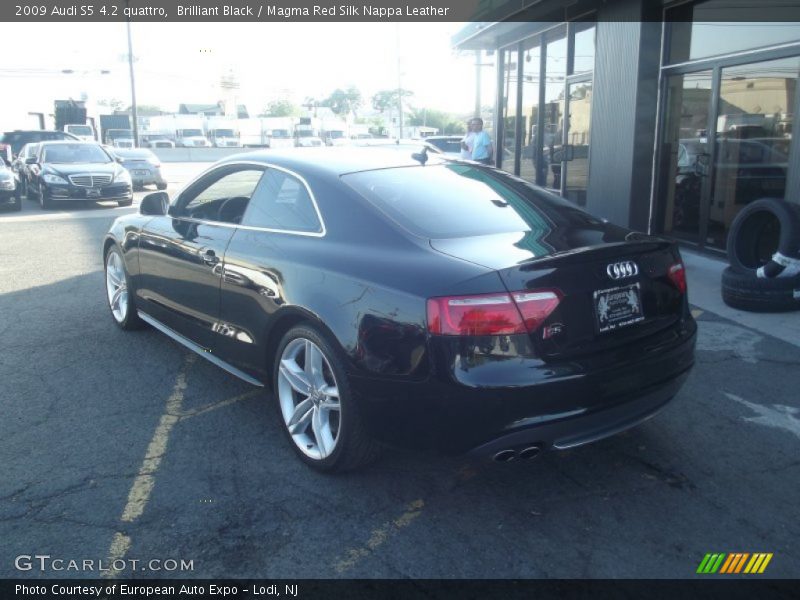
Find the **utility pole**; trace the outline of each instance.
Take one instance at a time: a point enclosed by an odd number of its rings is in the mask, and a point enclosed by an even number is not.
[[[401,73],[400,42],[399,25],[396,23],[396,37],[397,59],[397,76],[398,80],[397,101],[399,116],[398,118],[399,130],[398,140],[403,138],[403,107]]]
[[[131,94],[131,106],[134,147],[139,147],[138,122],[138,115],[135,88],[135,80],[133,63],[134,59],[133,54],[130,20],[130,16],[126,22],[128,50],[128,57],[130,78]],[[125,0],[126,9],[129,9],[129,0]]]
[[[481,54],[481,50],[475,50],[475,79],[476,83],[474,117],[480,117],[481,109]]]

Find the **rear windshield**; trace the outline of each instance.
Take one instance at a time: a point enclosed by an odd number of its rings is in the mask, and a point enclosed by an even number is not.
[[[413,234],[432,239],[452,238],[538,230],[546,218],[544,211],[532,201],[533,191],[524,195],[502,182],[499,175],[473,166],[455,163],[420,167],[395,168],[346,174],[341,179],[384,213]]]

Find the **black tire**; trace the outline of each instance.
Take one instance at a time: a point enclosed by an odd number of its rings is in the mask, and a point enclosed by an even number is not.
[[[133,201],[133,199],[128,199],[130,200],[122,200],[118,201],[118,206],[121,207],[127,207],[132,205]]]
[[[40,185],[40,189],[38,194],[40,206],[42,210],[50,210],[53,208],[53,204],[47,193],[46,189],[43,189]]]
[[[119,247],[113,243],[104,254],[104,290],[112,320],[117,326],[126,331],[142,329],[146,324],[139,318],[135,301],[135,290],[131,285],[131,279],[127,271],[124,259]],[[111,310],[110,304],[108,300],[106,285],[107,285],[107,272],[109,261],[109,254],[116,253],[120,260],[123,270],[127,291],[128,305],[127,312],[124,319],[120,321],[116,318]]]
[[[360,414],[358,404],[352,393],[339,349],[331,343],[316,328],[309,324],[302,324],[291,329],[283,337],[276,351],[273,368],[273,388],[274,404],[280,420],[280,425],[290,445],[304,463],[319,471],[331,473],[348,471],[360,468],[374,461],[379,457],[381,448],[368,434]],[[281,409],[279,397],[279,370],[283,353],[289,344],[299,338],[310,340],[322,351],[333,373],[339,393],[340,417],[335,448],[327,457],[321,459],[310,457],[298,448],[285,422]]]
[[[800,258],[800,205],[794,205],[777,198],[763,198],[750,203],[738,213],[731,226],[727,241],[727,252],[729,261],[733,270],[742,274],[756,275],[759,269],[768,265],[772,256],[776,251],[790,258]],[[777,276],[783,269],[770,266],[761,272],[768,278]]]
[[[728,305],[737,309],[755,312],[778,312],[796,310],[800,310],[800,276],[768,279],[758,278],[751,274],[738,273],[729,266],[722,273],[722,299]]]
[[[168,186],[167,183],[157,183],[156,186],[157,190],[160,191],[166,190]]]

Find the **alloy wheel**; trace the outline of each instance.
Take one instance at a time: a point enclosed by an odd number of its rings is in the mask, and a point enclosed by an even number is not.
[[[117,251],[112,251],[108,253],[106,264],[106,283],[108,299],[110,308],[115,319],[118,323],[123,323],[127,315],[128,309],[128,293],[126,277],[122,263],[122,260]]]
[[[293,441],[304,454],[315,460],[323,460],[332,454],[339,439],[341,412],[338,387],[329,362],[322,350],[313,342],[304,338],[296,338],[287,344],[281,356],[278,372],[277,393],[282,415]]]

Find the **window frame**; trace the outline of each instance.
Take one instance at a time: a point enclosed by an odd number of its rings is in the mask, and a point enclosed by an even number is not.
[[[181,189],[171,202],[167,217],[197,224],[205,224],[237,229],[294,235],[306,237],[324,237],[327,233],[327,228],[318,205],[316,197],[306,179],[300,174],[292,170],[272,163],[256,161],[239,161],[214,166],[203,172]],[[318,232],[310,232],[250,226],[196,218],[181,215],[179,211],[185,206],[183,199],[184,195],[191,192],[195,186],[200,185],[218,171],[228,169],[232,167],[244,167],[240,170],[244,170],[250,167],[255,167],[265,171],[270,168],[282,171],[296,178],[304,185],[312,203],[322,230]]]
[[[288,177],[294,179],[300,186],[305,188],[307,195],[310,200],[316,216],[318,224],[318,230],[310,231],[281,228],[272,228],[255,225],[247,225],[243,223],[238,226],[244,229],[249,229],[303,235],[324,236],[325,228],[320,212],[313,194],[306,180],[301,177],[297,174],[287,169],[277,168],[273,166],[264,169],[262,177],[272,170],[284,173]],[[250,207],[250,201],[248,204],[242,217],[243,222]],[[262,184],[260,180],[256,187]]]

